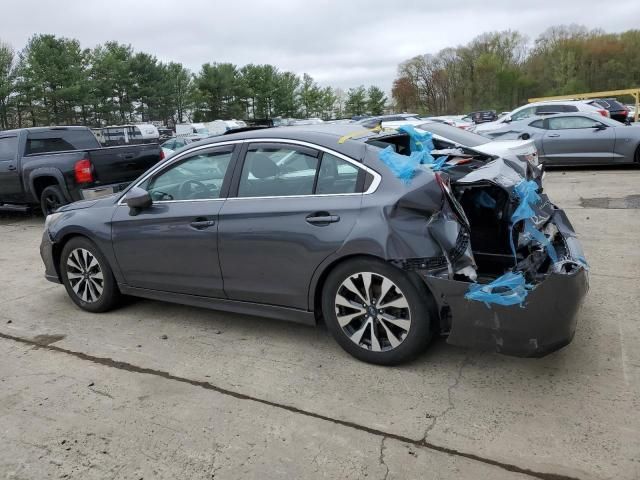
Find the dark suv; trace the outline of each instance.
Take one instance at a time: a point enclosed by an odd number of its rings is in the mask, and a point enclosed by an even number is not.
[[[611,118],[618,121],[623,123],[627,123],[629,110],[623,104],[612,98],[607,99],[596,99],[587,103],[604,108],[609,112]]]

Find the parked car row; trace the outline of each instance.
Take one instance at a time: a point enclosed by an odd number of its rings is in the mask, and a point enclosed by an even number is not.
[[[583,112],[548,115],[544,116],[536,115],[517,121],[513,121],[497,129],[484,133],[488,137],[494,139],[521,139],[534,141],[537,148],[539,161],[546,165],[600,165],[626,163],[640,165],[640,128],[624,124],[601,115]]]

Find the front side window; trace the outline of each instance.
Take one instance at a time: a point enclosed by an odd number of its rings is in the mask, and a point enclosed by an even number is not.
[[[511,120],[515,121],[518,120],[524,119],[534,114],[535,107],[529,107],[521,110],[515,113],[511,116]]]
[[[17,151],[17,137],[5,137],[0,139],[0,161],[10,161],[15,159]]]
[[[543,129],[544,127],[544,120],[537,120],[529,124],[532,127]]]
[[[246,155],[238,190],[238,197],[286,196],[303,195],[312,195],[314,183],[318,166],[318,152],[306,149],[299,149],[295,147],[271,146],[251,147]]]
[[[553,130],[574,129],[580,129],[593,128],[602,125],[602,123],[596,120],[585,117],[576,116],[574,117],[558,117],[549,119],[549,129]]]
[[[232,152],[229,148],[222,151],[199,153],[172,165],[151,179],[146,186],[154,202],[162,201],[219,199],[223,182],[231,160]]]

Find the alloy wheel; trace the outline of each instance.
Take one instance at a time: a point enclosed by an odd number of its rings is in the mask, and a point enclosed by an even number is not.
[[[104,288],[104,278],[102,269],[96,257],[89,251],[83,248],[76,248],[70,252],[66,264],[66,272],[69,283],[75,294],[83,301],[89,303],[93,303],[99,300],[102,295]]]
[[[397,285],[381,274],[369,272],[361,272],[350,275],[339,287],[336,294],[335,305],[337,321],[347,337],[361,348],[377,352],[389,351],[399,346],[405,339],[411,326],[411,312],[406,297]]]

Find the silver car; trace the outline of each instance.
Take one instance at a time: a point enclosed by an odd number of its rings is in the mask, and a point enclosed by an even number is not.
[[[603,116],[584,113],[564,113],[540,117],[531,117],[518,122],[513,122],[497,130],[484,133],[487,137],[497,139],[534,139],[538,152],[538,162],[548,165],[598,165],[632,163],[640,164],[640,128],[636,126],[629,126]]]

